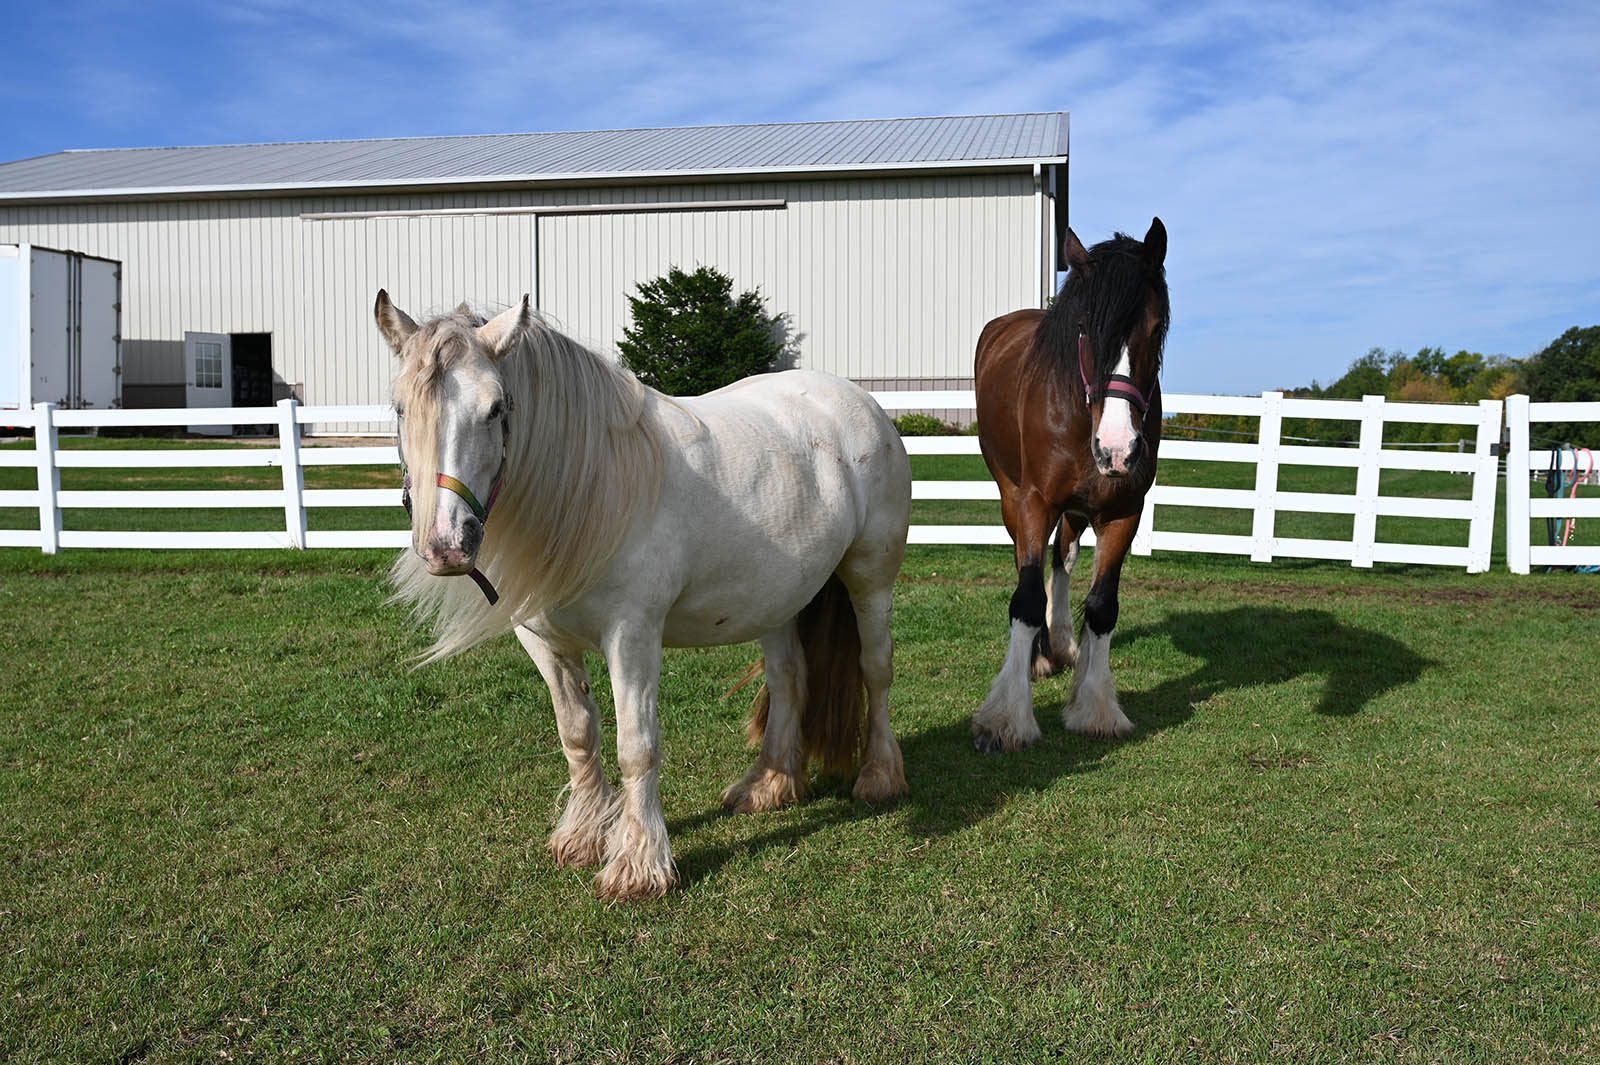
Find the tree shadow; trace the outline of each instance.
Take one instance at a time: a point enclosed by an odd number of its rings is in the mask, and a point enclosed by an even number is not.
[[[1121,704],[1135,723],[1134,735],[1123,741],[1096,740],[1064,732],[1059,723],[1060,700],[1053,698],[1035,703],[1045,735],[1027,752],[982,755],[973,749],[969,718],[899,736],[911,793],[891,809],[903,811],[910,833],[920,838],[938,838],[969,828],[993,816],[1017,795],[1044,791],[1070,775],[1095,771],[1109,753],[1188,722],[1197,706],[1227,691],[1281,683],[1310,674],[1327,675],[1314,713],[1342,717],[1356,714],[1383,692],[1414,682],[1432,662],[1385,634],[1343,625],[1327,610],[1240,607],[1223,611],[1188,611],[1118,633],[1115,646],[1125,652],[1143,641],[1164,641],[1203,664],[1150,689],[1121,691]],[[679,856],[680,871],[690,883],[710,875],[732,858],[796,844],[820,830],[885,814],[887,809],[850,801],[848,781],[820,778],[799,819],[727,844],[692,846]],[[719,809],[669,823],[674,838],[726,815]]]

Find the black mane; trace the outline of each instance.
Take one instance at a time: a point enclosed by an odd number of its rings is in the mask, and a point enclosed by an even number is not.
[[[1071,269],[1058,295],[1040,323],[1035,336],[1035,353],[1059,364],[1077,377],[1078,350],[1077,339],[1081,327],[1087,326],[1095,361],[1093,375],[1096,386],[1101,386],[1112,371],[1123,346],[1152,305],[1161,320],[1149,354],[1154,358],[1153,374],[1160,371],[1169,316],[1169,298],[1163,265],[1149,263],[1143,243],[1120,231],[1089,249],[1089,266]],[[1135,373],[1142,377],[1141,367],[1135,366]]]

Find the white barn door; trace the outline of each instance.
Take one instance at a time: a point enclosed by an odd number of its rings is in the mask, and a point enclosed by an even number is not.
[[[231,338],[226,334],[185,331],[184,338],[186,381],[186,406],[190,408],[232,407],[232,373]],[[190,424],[187,428],[190,433],[209,435],[230,435],[233,431],[232,424]]]

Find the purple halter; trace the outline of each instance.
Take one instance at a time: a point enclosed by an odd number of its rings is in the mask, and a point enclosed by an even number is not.
[[[1123,398],[1136,407],[1142,415],[1148,408],[1148,401],[1143,393],[1131,378],[1120,374],[1113,374],[1109,376],[1105,390],[1107,398],[1113,395]],[[1087,369],[1089,355],[1087,335],[1079,333],[1079,369],[1083,383],[1086,402],[1093,402],[1094,391]]]

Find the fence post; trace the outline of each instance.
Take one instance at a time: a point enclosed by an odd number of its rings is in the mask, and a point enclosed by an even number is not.
[[[1263,406],[1259,421],[1257,465],[1253,519],[1251,561],[1270,562],[1273,556],[1279,461],[1282,442],[1282,413],[1283,393],[1279,391],[1262,392]]]
[[[1501,400],[1480,400],[1472,496],[1472,515],[1469,525],[1469,573],[1485,573],[1490,569],[1498,484],[1499,459],[1494,446],[1498,440],[1503,419]]]
[[[1371,568],[1374,563],[1374,547],[1376,540],[1377,502],[1380,485],[1381,455],[1384,425],[1385,397],[1378,395],[1364,395],[1359,440],[1360,461],[1357,468],[1356,505],[1354,518],[1352,566],[1360,568]]]
[[[1513,573],[1528,574],[1530,570],[1529,396],[1519,394],[1507,397],[1505,412],[1509,441],[1506,458],[1506,546],[1508,567]]]
[[[42,552],[46,554],[58,553],[63,522],[58,500],[61,484],[60,471],[56,455],[59,448],[59,432],[53,417],[56,407],[55,403],[42,402],[34,404],[35,420],[35,441],[39,514]]]
[[[292,547],[302,549],[306,548],[308,523],[304,499],[304,471],[301,462],[301,442],[299,426],[296,419],[297,401],[292,397],[278,400],[280,448],[287,534]]]
[[[1152,537],[1155,518],[1155,485],[1152,483],[1151,490],[1147,492],[1144,498],[1140,522],[1130,546],[1131,553],[1140,556],[1150,556],[1153,550],[1153,542]]]

